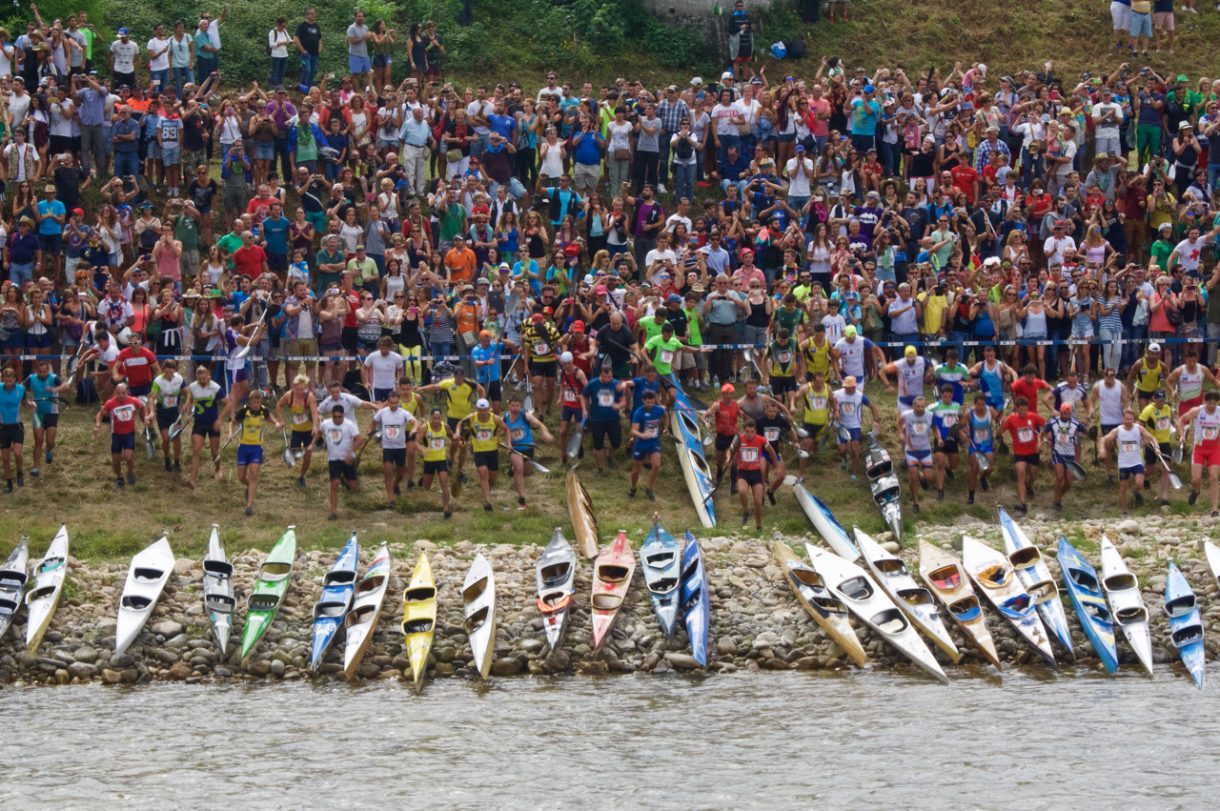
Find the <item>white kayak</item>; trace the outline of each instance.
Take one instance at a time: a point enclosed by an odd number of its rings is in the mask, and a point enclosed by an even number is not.
[[[946,685],[949,680],[933,655],[906,616],[864,570],[852,562],[807,543],[806,550],[814,569],[834,596],[846,607],[886,641],[916,665]]]
[[[1210,541],[1205,541],[1204,546],[1205,554],[1209,567],[1214,579],[1220,584],[1220,547]]]
[[[206,553],[203,559],[203,577],[202,586],[204,609],[208,616],[222,659],[226,655],[228,642],[233,625],[233,617],[236,606],[233,583],[233,567],[228,558],[220,538],[218,525],[213,523]]]
[[[861,554],[876,580],[917,628],[956,663],[961,656],[943,622],[935,599],[928,589],[916,583],[902,560],[895,555],[886,551],[873,539],[858,528],[853,528],[854,537]]]
[[[18,544],[0,568],[0,639],[1,641],[20,609],[25,586],[28,581],[28,536],[22,536]]]
[[[471,643],[473,658],[472,665],[483,679],[489,676],[494,648],[496,626],[494,573],[488,560],[481,553],[476,556],[463,582],[462,595],[464,610],[464,626]]]
[[[120,656],[127,651],[145,625],[173,570],[175,560],[168,539],[167,534],[163,533],[160,538],[133,557],[119,604],[116,629],[115,655]]]
[[[1034,607],[1034,600],[1024,588],[1010,562],[1003,554],[975,538],[962,536],[962,559],[965,570],[987,599],[1015,629],[1052,667],[1056,666],[1054,655],[1045,629]]]
[[[375,634],[379,617],[389,583],[391,571],[391,559],[387,544],[383,542],[368,570],[357,585],[352,606],[344,621],[346,634],[344,667],[346,678],[354,679],[360,664]]]
[[[1022,584],[1034,600],[1036,609],[1051,637],[1070,655],[1074,656],[1069,626],[1057,585],[1039,550],[1006,511],[1000,506],[999,515],[1006,553]]]
[[[556,650],[562,642],[570,616],[571,599],[573,595],[577,560],[575,551],[559,529],[555,528],[551,539],[536,564],[537,606],[542,617],[548,645],[551,651]]]
[[[848,533],[835,518],[827,506],[801,483],[797,483],[793,489],[798,502],[807,517],[824,540],[836,554],[849,561],[855,560],[861,555]]]
[[[65,524],[59,530],[33,572],[34,581],[32,587],[26,594],[27,617],[26,638],[28,650],[34,651],[38,648],[54,614],[60,598],[68,567],[69,537]]]
[[[1131,573],[1114,544],[1103,533],[1101,541],[1102,588],[1109,604],[1114,622],[1119,626],[1138,659],[1149,675],[1153,674],[1149,616],[1141,595],[1137,578]]]

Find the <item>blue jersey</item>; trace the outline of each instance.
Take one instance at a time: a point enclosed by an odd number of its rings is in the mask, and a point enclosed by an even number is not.
[[[1002,409],[1004,401],[1003,386],[1003,378],[1001,372],[1000,362],[998,360],[993,370],[988,369],[985,360],[980,367],[980,388],[986,395],[986,401],[989,406],[998,409]]]
[[[969,372],[968,368],[959,362],[954,367],[944,362],[934,367],[935,390],[938,395],[942,385],[949,384],[953,389],[952,401],[960,405],[964,402],[963,386],[962,381],[967,377]]]
[[[665,409],[657,404],[652,406],[642,406],[634,411],[632,418],[632,425],[645,435],[645,438],[636,438],[634,449],[640,452],[656,452],[661,450],[660,432],[662,423],[665,418]]]
[[[650,383],[644,376],[633,378],[633,396],[632,407],[633,413],[643,406],[643,393],[646,391],[653,391],[658,393],[658,401],[660,397],[661,384],[659,375],[655,382]]]
[[[22,402],[25,396],[25,387],[20,384],[15,384],[11,390],[6,386],[0,385],[0,424],[11,425],[20,423],[20,411]]]
[[[590,421],[601,423],[619,421],[619,411],[613,407],[619,396],[618,391],[619,381],[613,380],[605,384],[598,377],[585,385],[583,394],[588,400],[590,408],[589,417]]]
[[[528,451],[534,448],[532,429],[526,417],[525,411],[520,411],[516,420],[512,417],[511,412],[506,412],[503,418],[509,434],[511,447],[518,451]]]
[[[49,373],[45,379],[35,375],[29,378],[30,388],[35,404],[37,415],[41,416],[53,414],[57,414],[59,410],[59,401],[53,390],[60,385],[59,377],[54,373]]]
[[[491,385],[492,379],[500,379],[500,353],[502,349],[502,343],[498,341],[491,341],[487,347],[478,344],[472,348],[471,353],[472,357],[476,363],[491,360],[492,364],[476,366],[476,374],[477,382],[486,388]]]
[[[968,411],[969,432],[971,446],[970,451],[980,453],[991,453],[993,449],[993,422],[990,409],[984,417],[980,419],[973,408]]]

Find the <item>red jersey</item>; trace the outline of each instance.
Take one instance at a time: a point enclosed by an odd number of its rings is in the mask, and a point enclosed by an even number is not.
[[[715,425],[717,434],[724,436],[735,436],[738,432],[738,426],[739,406],[735,400],[726,405],[722,400],[715,415]]]
[[[560,376],[560,398],[562,407],[580,411],[582,407],[581,393],[583,389],[576,374],[568,374],[561,371]]]
[[[103,406],[103,412],[110,417],[112,434],[122,435],[134,433],[137,411],[143,408],[138,399],[129,396],[121,398],[116,396],[107,401]]]
[[[1037,413],[1030,411],[1023,417],[1016,413],[1008,415],[1001,425],[1001,430],[1010,433],[1013,439],[1013,454],[1020,456],[1030,456],[1037,455],[1039,451],[1040,430],[1046,421]]]
[[[1042,390],[1051,390],[1049,383],[1041,378],[1035,378],[1032,384],[1027,382],[1023,376],[1013,382],[1012,387],[1013,399],[1024,397],[1028,400],[1030,411],[1036,413],[1039,406],[1038,392]]]
[[[768,445],[767,441],[763,436],[756,433],[752,438],[740,437],[736,466],[740,470],[760,470],[763,456]]]
[[[126,379],[129,386],[138,387],[150,384],[154,375],[153,367],[156,362],[156,358],[153,352],[143,346],[136,347],[128,346],[118,353],[115,363],[118,369]]]

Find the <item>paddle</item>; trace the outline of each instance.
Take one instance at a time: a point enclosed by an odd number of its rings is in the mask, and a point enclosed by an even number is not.
[[[972,438],[969,441],[969,446],[975,452],[972,456],[981,474],[985,476],[991,469],[991,463],[986,454],[981,452]]]
[[[285,446],[283,454],[283,459],[286,466],[290,468],[294,467],[296,459],[290,447],[290,441],[288,435],[286,426],[282,426],[281,431]]]
[[[148,460],[152,460],[155,456],[156,452],[156,447],[151,426],[145,425],[143,433],[146,451],[146,456]]]
[[[1174,464],[1181,464],[1184,458],[1185,435],[1180,436],[1178,444],[1172,449],[1172,459]],[[1171,428],[1171,436],[1177,433],[1176,428]]]
[[[523,453],[503,443],[498,443],[499,447],[503,448],[513,454],[520,456],[531,465],[536,471],[545,475],[549,475],[551,470],[537,461],[527,456]]]
[[[583,438],[583,421],[578,423],[576,428],[569,438],[565,450],[565,459],[573,459],[577,458],[580,452]]]
[[[1175,490],[1179,490],[1183,489],[1183,483],[1177,473],[1173,471],[1157,445],[1152,445],[1154,452],[1167,475],[1171,486]]]
[[[1064,461],[1065,466],[1077,482],[1078,481],[1084,481],[1087,474],[1084,468],[1074,459],[1069,459]]]
[[[265,307],[255,323],[249,337],[249,341],[238,350],[234,358],[240,360],[245,359],[249,354],[255,342],[253,340],[258,334],[263,324],[269,308]]]
[[[171,441],[178,438],[181,435],[185,428],[184,414],[180,412],[175,422],[171,424],[168,432],[168,436]]]
[[[523,401],[523,409],[528,412],[533,412],[534,410],[533,387],[531,378],[527,377],[526,380],[526,394]]]

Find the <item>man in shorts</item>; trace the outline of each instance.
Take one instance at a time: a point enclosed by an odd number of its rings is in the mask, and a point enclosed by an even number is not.
[[[764,489],[763,465],[770,456],[767,440],[757,433],[755,421],[747,417],[744,422],[742,435],[735,437],[731,450],[732,466],[736,489],[741,500],[742,510],[742,526],[748,525],[752,502],[756,528],[761,531],[761,523]]]
[[[1152,434],[1136,421],[1136,416],[1132,410],[1126,409],[1123,415],[1123,423],[1117,427],[1103,438],[1099,450],[1099,460],[1105,462],[1112,447],[1116,452],[1120,483],[1119,488],[1120,506],[1124,515],[1128,514],[1129,481],[1134,479],[1136,505],[1140,506],[1143,502],[1142,492],[1145,468],[1141,451],[1144,446],[1155,446],[1156,441]]]
[[[331,408],[331,418],[322,425],[320,430],[327,450],[329,481],[329,520],[337,520],[338,492],[341,483],[350,490],[358,490],[359,484],[356,463],[356,453],[365,442],[355,422],[344,417],[344,406],[337,404]]]
[[[183,413],[189,409],[193,410],[192,441],[192,458],[188,486],[193,489],[196,485],[204,441],[209,441],[215,477],[219,480],[221,474],[220,467],[220,410],[225,399],[221,394],[221,387],[216,381],[212,380],[209,367],[201,363],[195,368],[196,378],[186,389],[186,396],[183,402]]]
[[[1212,389],[1204,395],[1204,404],[1189,411],[1180,417],[1178,423],[1179,434],[1184,437],[1188,429],[1193,428],[1194,438],[1191,461],[1191,490],[1188,500],[1188,504],[1194,505],[1201,491],[1203,470],[1207,469],[1210,479],[1211,518],[1220,517],[1220,393]]]
[[[171,440],[170,431],[182,419],[179,403],[184,381],[178,370],[178,362],[172,358],[166,360],[161,372],[153,381],[152,387],[147,403],[144,424],[155,423],[160,434],[164,457],[164,467],[167,472],[180,471],[181,445],[180,432],[175,433]],[[171,463],[171,447],[173,452],[173,459]]]
[[[650,471],[645,491],[648,498],[655,501],[654,487],[661,468],[661,434],[664,429],[666,412],[664,407],[658,404],[658,393],[647,389],[643,394],[643,404],[632,414],[631,434],[635,441],[632,449],[633,463],[630,479],[629,497],[635,498],[638,482],[642,471],[646,466]]]
[[[47,360],[42,359],[35,361],[35,372],[29,379],[28,393],[34,403],[34,445],[32,475],[36,477],[40,475],[39,463],[45,445],[45,462],[51,464],[56,441],[59,411],[60,397],[70,389],[70,385],[61,381],[59,375],[50,371],[50,365]]]
[[[605,472],[613,452],[619,449],[622,443],[622,410],[625,406],[626,387],[622,382],[614,379],[613,366],[608,359],[601,364],[599,376],[585,385],[582,395],[585,411],[588,415],[588,426],[592,440],[593,453],[599,474]],[[605,448],[608,440],[611,449]]]
[[[144,408],[140,400],[130,395],[126,383],[119,383],[115,388],[114,396],[103,404],[96,414],[93,433],[95,437],[100,434],[103,416],[109,417],[111,426],[111,461],[117,487],[121,488],[125,485],[134,485],[136,481],[134,474],[135,425],[137,420],[145,421]],[[122,467],[125,462],[127,473],[125,483],[122,474]]]
[[[499,441],[502,436],[507,436],[507,428],[502,420],[491,411],[491,404],[486,398],[480,398],[476,403],[475,411],[463,419],[463,430],[470,435],[474,460],[484,500],[483,509],[488,512],[492,511],[491,490],[495,485],[499,470]]]
[[[18,486],[24,486],[23,463],[24,426],[21,420],[21,409],[25,404],[26,390],[24,386],[16,381],[16,371],[11,367],[5,367],[0,378],[0,445],[0,457],[2,457],[7,492],[13,492],[12,462],[15,456],[16,478]]]
[[[913,511],[918,514],[921,509],[919,498],[920,491],[929,484],[936,464],[932,446],[932,438],[934,434],[934,416],[927,408],[926,398],[922,395],[918,395],[912,400],[911,408],[900,412],[898,419],[898,427],[908,471],[909,488],[913,504]],[[943,499],[943,487],[938,489]]]
[[[384,399],[385,405],[374,414],[369,429],[369,440],[380,430],[381,436],[383,472],[389,509],[394,509],[397,497],[401,494],[401,483],[406,472],[407,450],[407,438],[414,435],[416,428],[416,418],[401,405],[398,389],[391,389]]]
[[[1054,509],[1061,513],[1063,499],[1071,488],[1073,481],[1073,477],[1069,469],[1069,463],[1078,462],[1080,444],[1086,433],[1085,425],[1074,416],[1074,405],[1068,401],[1060,405],[1058,415],[1043,426],[1042,434],[1051,445],[1051,458],[1053,473],[1055,478],[1054,491]]]
[[[1046,421],[1035,411],[1030,411],[1028,398],[1019,397],[1014,400],[1015,412],[1008,415],[1000,426],[1000,430],[1011,435],[1013,442],[1013,456],[1017,483],[1018,501],[1017,510],[1022,514],[1027,513],[1027,500],[1033,497],[1033,489],[1040,464],[1039,445],[1039,433]]]

